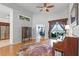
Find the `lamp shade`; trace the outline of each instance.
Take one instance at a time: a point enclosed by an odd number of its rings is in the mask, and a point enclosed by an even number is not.
[[[65,25],[65,29],[67,30],[70,29],[69,25]]]

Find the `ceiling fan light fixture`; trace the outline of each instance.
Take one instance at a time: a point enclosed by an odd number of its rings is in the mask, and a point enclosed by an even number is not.
[[[43,10],[44,11],[48,8],[44,7]]]
[[[42,9],[39,11],[49,12],[49,9],[55,6],[53,5],[49,5],[49,7],[47,3],[44,3],[43,6],[41,6],[37,7]]]

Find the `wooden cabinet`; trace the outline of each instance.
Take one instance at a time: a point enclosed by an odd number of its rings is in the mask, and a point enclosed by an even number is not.
[[[30,27],[22,27],[22,42],[26,41],[27,40],[31,40],[32,34],[32,28]]]
[[[56,43],[54,43],[54,48],[57,52],[58,51],[62,53],[62,55],[67,56],[77,56],[78,54],[78,38],[70,37],[66,37],[64,40],[64,41]]]

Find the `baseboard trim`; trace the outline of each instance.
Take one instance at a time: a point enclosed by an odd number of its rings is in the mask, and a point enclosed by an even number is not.
[[[14,43],[17,44],[21,43],[21,41],[20,41],[16,42]]]
[[[23,42],[19,41],[17,42],[16,42],[12,44],[9,45],[13,45],[18,44]]]

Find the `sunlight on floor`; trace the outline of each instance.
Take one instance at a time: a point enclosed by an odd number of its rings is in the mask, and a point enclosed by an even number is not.
[[[8,46],[9,44],[9,40],[0,40],[0,47]]]

